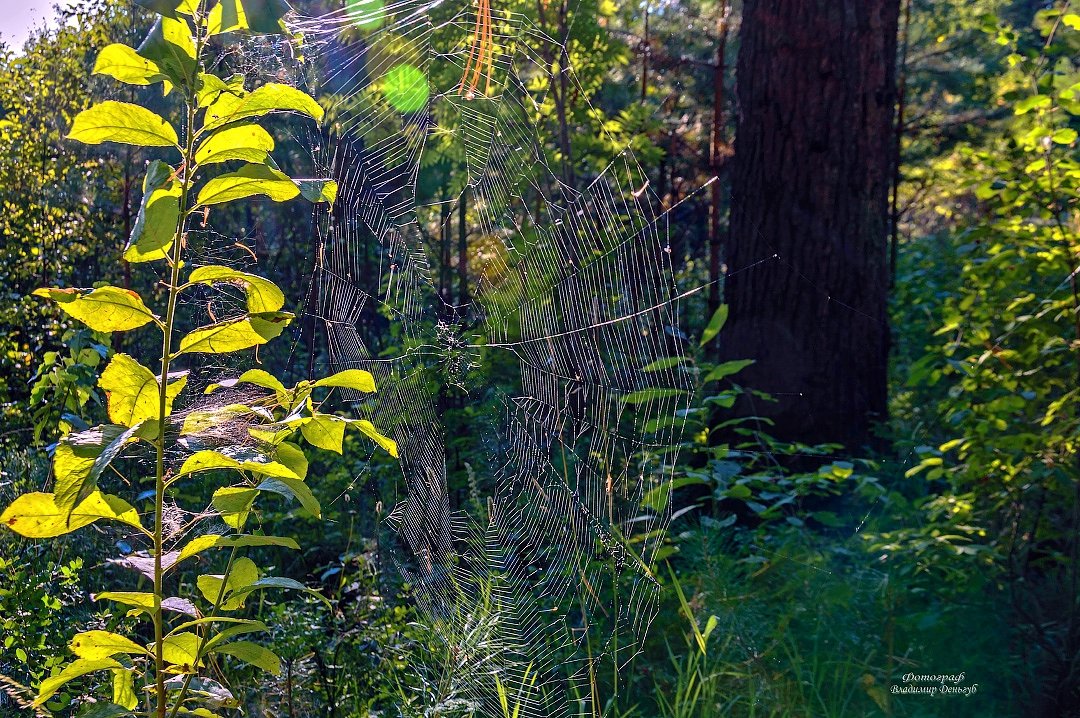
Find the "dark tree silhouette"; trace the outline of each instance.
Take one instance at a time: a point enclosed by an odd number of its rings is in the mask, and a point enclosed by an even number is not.
[[[886,316],[888,204],[891,164],[890,136],[894,111],[898,0],[746,0],[737,66],[739,111],[732,174],[733,199],[725,292],[731,318],[720,341],[724,358],[754,358],[758,362],[739,376],[747,385],[773,393],[779,401],[746,407],[774,420],[776,436],[812,442],[835,441],[854,447],[870,441],[873,422],[885,417],[888,332]]]

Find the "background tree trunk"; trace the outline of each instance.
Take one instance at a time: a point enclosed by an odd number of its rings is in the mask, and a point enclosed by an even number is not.
[[[808,442],[837,441],[853,448],[869,441],[872,423],[885,417],[888,343],[886,247],[891,150],[890,142],[895,100],[894,82],[899,0],[746,0],[737,66],[739,109],[732,180],[731,232],[725,293],[731,316],[720,345],[724,358],[752,358],[758,362],[737,377],[743,384],[775,394],[778,404],[756,402],[747,410],[774,419],[776,436]]]

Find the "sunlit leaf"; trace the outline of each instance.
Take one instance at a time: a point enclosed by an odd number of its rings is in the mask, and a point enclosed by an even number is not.
[[[372,422],[365,420],[355,420],[349,422],[358,427],[360,431],[370,438],[377,444],[395,458],[399,458],[397,443],[393,440],[379,432]]]
[[[68,138],[87,144],[94,145],[106,142],[152,147],[177,147],[178,139],[176,131],[167,121],[151,111],[138,105],[108,100],[93,106],[76,116]]]
[[[169,164],[155,159],[149,166],[144,180],[142,201],[125,250],[124,259],[132,263],[146,262],[165,258],[175,238],[179,224],[181,187],[179,182],[169,181],[173,171]]]
[[[165,79],[156,63],[138,54],[135,49],[119,43],[109,45],[102,49],[97,58],[93,70],[94,74],[101,74],[109,76],[121,82],[134,85],[148,85]]]
[[[248,641],[240,641],[218,646],[214,649],[214,653],[230,655],[275,675],[280,674],[280,660],[276,654],[264,647]]]
[[[160,17],[155,23],[138,49],[138,54],[155,62],[163,73],[177,86],[188,86],[196,71],[195,46],[190,26],[186,20],[180,18]]]
[[[235,529],[241,529],[246,522],[255,499],[259,496],[259,490],[251,488],[233,487],[224,487],[216,490],[212,498],[212,503],[215,509],[220,512],[220,517],[225,524]]]
[[[265,165],[248,164],[238,171],[214,177],[205,184],[198,194],[198,205],[203,206],[218,204],[254,196],[265,196],[274,201],[280,202],[292,199],[300,195],[300,190],[296,183],[285,174]]]
[[[321,518],[321,506],[306,483],[300,480],[283,478],[269,478],[261,482],[257,488],[262,491],[269,491],[290,498],[296,499],[304,509],[317,518]]]
[[[54,300],[65,313],[96,331],[106,333],[136,329],[156,319],[155,315],[147,308],[138,294],[130,290],[112,286],[104,286],[92,290],[44,288],[34,290],[33,295]]]
[[[704,377],[703,382],[707,382],[716,381],[737,373],[748,366],[753,364],[755,360],[732,360],[721,364],[715,367]]]
[[[180,470],[178,477],[203,471],[220,469],[249,471],[262,475],[297,479],[302,478],[284,464],[261,457],[260,459],[252,458],[234,458],[219,451],[209,450],[204,450],[195,453],[186,459]]]
[[[276,147],[274,140],[266,130],[255,124],[243,124],[222,129],[215,133],[201,144],[196,151],[195,158],[198,164],[204,166],[229,161],[240,160],[257,164],[265,164],[271,151]]]
[[[149,419],[158,417],[160,409],[160,379],[148,369],[126,354],[120,353],[114,356],[100,377],[98,384],[106,392],[110,421],[130,427]],[[186,385],[187,377],[184,373],[166,384],[165,417],[171,414],[173,402]]]
[[[70,642],[69,647],[74,654],[80,658],[94,659],[110,657],[117,654],[148,654],[145,648],[125,637],[115,633],[99,630],[93,630],[77,634]]]
[[[248,311],[253,313],[276,312],[284,306],[285,298],[280,289],[271,280],[223,266],[211,265],[195,269],[189,277],[189,284],[230,284],[242,287],[246,294]]]
[[[140,527],[137,511],[121,499],[94,491],[70,512],[57,506],[53,493],[28,493],[19,497],[0,514],[0,522],[16,533],[29,538],[50,538],[66,534],[102,519],[118,521]]]
[[[33,703],[34,707],[41,706],[63,686],[69,682],[84,675],[97,671],[122,667],[120,663],[113,659],[107,658],[100,659],[78,659],[68,664],[59,674],[43,680],[40,685],[37,697]]]
[[[163,658],[166,663],[174,666],[174,670],[185,673],[193,672],[195,668],[201,664],[198,660],[198,652],[201,639],[197,634],[189,632],[183,632],[167,636],[163,642]]]
[[[113,679],[113,703],[128,710],[134,709],[138,705],[139,701],[134,689],[134,671],[126,668],[112,669]]]
[[[316,120],[322,120],[324,111],[312,97],[297,89],[284,84],[267,83],[241,98],[224,93],[208,108],[203,133],[212,131],[231,123],[246,119],[262,116],[272,112],[295,112],[309,116]]]
[[[292,320],[293,315],[282,312],[267,312],[222,322],[197,329],[182,338],[177,355],[188,353],[226,353],[246,349],[263,344],[279,336]]]
[[[295,182],[304,198],[314,203],[324,203],[333,204],[336,199],[338,191],[338,185],[335,181],[327,179],[296,179]]]
[[[124,446],[134,439],[139,426],[126,429],[122,426],[102,425],[86,431],[68,434],[59,442],[54,454],[53,469],[55,480],[55,501],[59,509],[70,511],[94,489],[101,474],[121,452]]]
[[[305,440],[314,446],[341,454],[343,449],[343,441],[346,424],[344,419],[334,416],[323,414],[318,414],[301,426],[301,432]]]
[[[373,375],[369,372],[357,369],[348,369],[318,380],[314,382],[314,386],[321,387],[329,387],[348,388],[367,393],[376,392],[376,387]]]

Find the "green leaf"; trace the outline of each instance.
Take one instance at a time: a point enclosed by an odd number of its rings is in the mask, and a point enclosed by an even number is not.
[[[246,522],[253,504],[259,493],[259,489],[236,487],[224,487],[216,490],[213,495],[212,504],[219,512],[223,522],[234,529],[240,529]]]
[[[316,518],[321,518],[321,506],[309,487],[301,480],[282,478],[267,478],[256,487],[261,491],[269,491],[290,498],[298,500],[302,507]]]
[[[285,298],[280,289],[271,280],[223,266],[212,265],[194,269],[189,278],[189,284],[229,284],[241,286],[246,294],[248,311],[253,313],[276,312],[284,306]]]
[[[268,83],[242,97],[224,93],[208,108],[202,133],[210,132],[233,122],[266,115],[272,112],[295,112],[309,116],[318,121],[322,120],[325,112],[312,97],[297,89],[284,84]]]
[[[278,675],[280,671],[280,660],[276,654],[264,647],[248,641],[240,641],[215,647],[214,653],[231,655],[245,662],[260,668],[274,675]]]
[[[168,181],[174,172],[168,164],[155,159],[149,166],[144,180],[142,201],[124,253],[125,260],[132,263],[152,261],[165,258],[174,240],[179,224],[181,183]]]
[[[687,394],[686,390],[660,387],[654,387],[629,393],[623,398],[623,402],[627,404],[641,404]]]
[[[704,346],[714,339],[722,329],[727,321],[729,310],[728,305],[722,303],[714,313],[702,334],[700,342],[700,346]]]
[[[257,566],[249,559],[244,556],[235,560],[230,571],[222,603],[220,607],[224,610],[234,610],[242,606],[246,593],[235,598],[229,595],[247,588],[259,580],[259,572]],[[219,575],[202,575],[197,578],[196,584],[206,601],[213,605],[218,599],[222,584],[223,576]]]
[[[100,659],[78,659],[70,663],[57,675],[43,680],[40,685],[38,695],[32,704],[35,708],[42,705],[63,686],[73,680],[89,673],[101,670],[117,668],[122,668],[121,664],[114,659],[104,658]]]
[[[300,190],[296,183],[285,174],[265,165],[248,164],[236,172],[222,175],[209,180],[199,192],[197,202],[199,206],[209,206],[254,196],[263,195],[276,202],[287,201],[300,195]]]
[[[131,606],[149,611],[154,609],[156,600],[155,594],[148,592],[103,592],[92,596],[92,600],[110,600],[124,605]]]
[[[748,366],[753,364],[755,360],[733,360],[721,364],[715,367],[704,377],[703,382],[707,383],[712,381],[716,381],[737,373]]]
[[[282,382],[268,372],[258,369],[252,369],[243,373],[237,380],[238,383],[247,383],[262,387],[274,391],[276,397],[280,402],[284,402],[287,397],[288,392]]]
[[[296,580],[282,577],[267,577],[258,580],[244,587],[238,589],[230,594],[233,600],[242,600],[252,593],[256,591],[274,588],[304,591],[329,605],[328,600],[319,592],[305,586]]]
[[[254,33],[269,34],[274,34],[282,32],[282,19],[290,10],[288,3],[283,0],[239,0],[238,5],[241,5],[246,14],[247,29]]]
[[[94,630],[77,634],[71,641],[69,645],[70,650],[79,658],[92,659],[106,658],[118,654],[150,654],[147,650],[124,636],[106,631]]]
[[[90,145],[112,142],[148,147],[176,147],[178,142],[178,137],[173,127],[158,115],[138,105],[108,100],[93,106],[76,116],[68,138]]]
[[[215,534],[208,534],[196,537],[187,543],[181,550],[179,555],[176,560],[177,564],[204,551],[219,546],[218,541],[223,537]]]
[[[28,493],[17,498],[0,516],[0,522],[16,533],[29,538],[51,538],[69,533],[101,519],[113,520],[141,527],[137,511],[121,499],[94,491],[71,511],[57,507],[53,493]]]
[[[100,377],[98,384],[106,393],[110,420],[121,425],[131,427],[149,419],[157,419],[160,409],[160,379],[148,369],[128,355],[121,353],[115,355]],[[185,374],[168,383],[166,390],[166,417],[170,415],[175,398],[186,385],[187,378]]]
[[[183,436],[200,433],[238,420],[244,417],[253,417],[256,412],[252,407],[241,404],[232,404],[224,406],[211,408],[204,410],[192,410],[185,414],[180,433]]]
[[[686,361],[685,357],[674,356],[676,357],[666,357],[655,361],[643,367],[641,371],[648,372],[653,372],[671,368],[679,365]]]
[[[198,165],[203,166],[235,160],[241,160],[257,164],[265,164],[275,146],[274,140],[266,130],[255,124],[243,124],[222,129],[216,132],[199,146],[194,157]]]
[[[133,709],[137,706],[139,701],[134,689],[134,671],[124,668],[112,670],[113,678],[113,703],[128,710]]]
[[[155,62],[141,56],[132,48],[122,44],[111,44],[102,49],[97,58],[94,66],[93,73],[106,75],[124,83],[143,86],[155,83],[164,80],[165,76]]]
[[[85,704],[77,715],[77,718],[129,718],[134,715],[131,710],[114,703],[96,703],[92,704]]]
[[[376,387],[373,375],[366,371],[355,369],[348,369],[315,381],[313,386],[320,387],[329,387],[348,388],[367,393],[376,392]]]
[[[314,203],[327,203],[332,205],[335,202],[338,190],[338,185],[335,181],[327,179],[297,179],[295,182],[304,198]]]
[[[317,414],[308,422],[301,426],[301,433],[306,441],[316,447],[342,454],[344,433],[347,422],[341,418],[325,414]]]
[[[306,478],[308,469],[308,461],[303,449],[299,445],[289,442],[283,442],[275,448],[275,459],[278,463],[287,467],[297,478],[302,480]]]
[[[168,17],[161,17],[155,23],[138,49],[138,54],[153,61],[174,85],[187,87],[198,69],[195,55],[196,50],[190,27],[185,19]]]
[[[379,432],[372,422],[365,420],[354,420],[349,423],[358,427],[360,431],[370,438],[377,444],[395,458],[399,458],[398,447],[396,442],[388,437]]]
[[[180,470],[178,477],[202,471],[219,469],[234,470],[243,470],[267,476],[296,479],[301,478],[298,474],[283,463],[268,460],[264,455],[254,455],[250,458],[245,456],[238,459],[227,455],[220,451],[208,450],[203,450],[192,455],[185,461]]]
[[[194,672],[197,666],[201,665],[198,659],[198,651],[201,640],[197,634],[189,632],[181,632],[164,638],[162,655],[165,663],[178,667],[179,672],[188,673]]]
[[[228,353],[250,348],[267,342],[279,336],[292,320],[293,314],[281,312],[256,313],[246,317],[229,320],[195,330],[181,339],[179,350],[175,356],[187,353]]]
[[[132,291],[112,286],[104,286],[92,290],[43,288],[34,291],[32,295],[54,300],[65,313],[94,330],[104,333],[134,330],[158,318],[147,308],[138,294]]]
[[[55,479],[55,501],[59,509],[70,511],[94,489],[101,474],[121,452],[124,446],[134,439],[139,429],[138,425],[125,430],[123,426],[102,425],[86,431],[69,434],[59,441],[54,454],[53,467]]]
[[[256,535],[240,535],[224,537],[219,540],[217,545],[221,547],[259,547],[272,546],[288,548],[294,550],[299,550],[300,546],[294,539],[287,537]]]

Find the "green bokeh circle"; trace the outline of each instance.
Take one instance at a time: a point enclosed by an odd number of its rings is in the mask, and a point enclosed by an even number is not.
[[[385,20],[386,15],[385,6],[383,0],[347,0],[345,5],[347,14],[352,24],[363,30],[373,30],[381,27]]]
[[[425,107],[429,96],[429,89],[427,79],[420,70],[410,64],[400,64],[391,68],[385,75],[383,79],[383,92],[387,101],[399,111],[404,113],[417,111]]]

